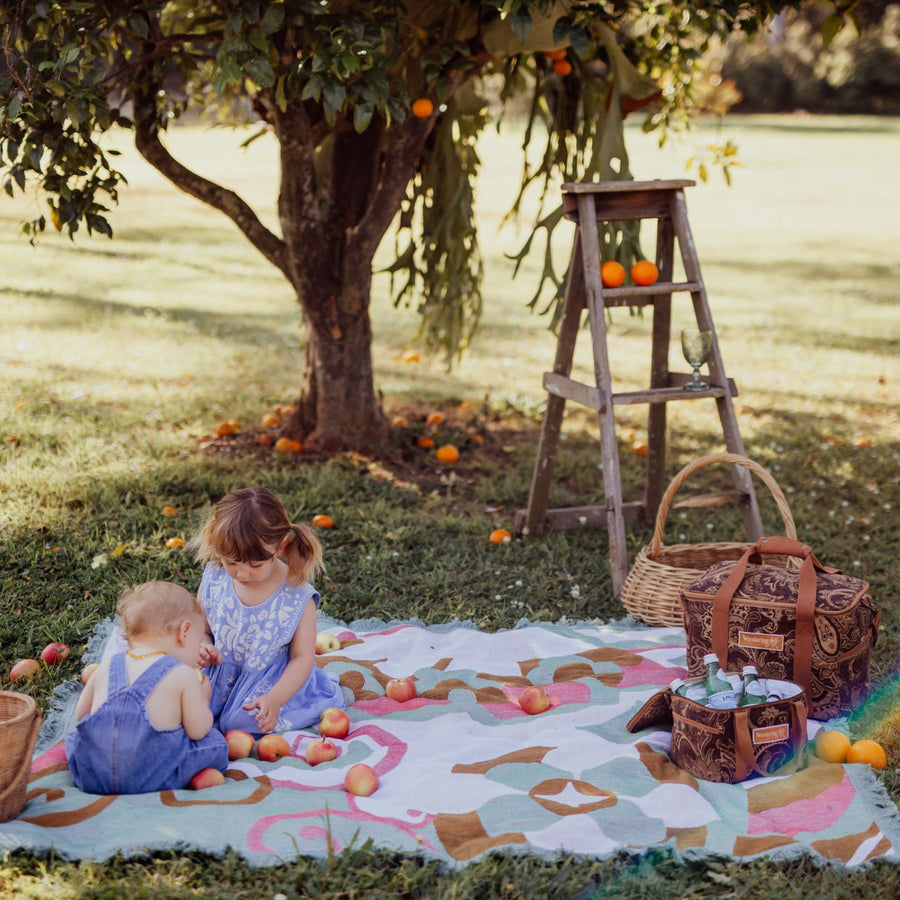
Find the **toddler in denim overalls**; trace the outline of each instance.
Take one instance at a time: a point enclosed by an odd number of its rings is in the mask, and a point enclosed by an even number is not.
[[[150,582],[125,593],[117,606],[130,647],[103,663],[91,676],[76,706],[77,725],[66,737],[66,755],[74,783],[83,791],[100,794],[128,794],[185,788],[193,776],[207,767],[224,771],[229,760],[225,737],[213,727],[209,682],[196,668],[202,643],[207,640],[205,616],[196,598],[179,586],[164,582]]]

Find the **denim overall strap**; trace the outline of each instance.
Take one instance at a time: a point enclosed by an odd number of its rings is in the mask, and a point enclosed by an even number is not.
[[[111,657],[108,676],[107,695],[111,697],[120,692],[128,688],[127,678],[125,664],[125,653],[121,652]]]
[[[130,694],[143,703],[149,696],[165,675],[178,666],[184,663],[170,656],[162,656],[136,678],[130,687]]]

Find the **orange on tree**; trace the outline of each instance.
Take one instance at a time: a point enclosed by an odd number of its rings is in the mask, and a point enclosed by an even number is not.
[[[454,463],[458,461],[460,457],[458,449],[453,444],[447,444],[438,448],[436,452],[436,458],[440,461],[446,463]]]
[[[571,63],[565,59],[560,59],[553,62],[553,69],[556,74],[562,76],[566,76],[570,74],[573,68]]]
[[[560,60],[565,60],[567,51],[564,49],[555,49],[553,50],[545,51],[545,55],[550,59],[555,61]]]
[[[816,736],[814,743],[815,752],[818,757],[826,762],[839,763],[845,762],[851,745],[850,739],[845,733],[836,730],[822,729]]]
[[[601,269],[601,278],[602,282],[605,287],[616,287],[621,286],[624,282],[626,273],[624,267],[618,261],[607,261],[602,264]]]
[[[633,265],[631,269],[631,278],[634,284],[642,286],[648,286],[654,284],[658,278],[658,270],[655,264],[647,260],[640,260]]]
[[[324,528],[333,528],[335,524],[333,519],[326,514],[317,514],[313,516],[312,521],[313,526]]]
[[[504,529],[495,529],[491,534],[489,538],[490,542],[499,544],[502,543],[509,543],[512,538],[511,533]]]
[[[882,746],[875,741],[868,739],[861,739],[852,744],[847,752],[846,763],[865,763],[876,769],[883,769],[887,766],[886,754]]]
[[[427,118],[432,115],[434,108],[433,102],[428,97],[420,97],[414,101],[411,107],[414,116],[418,118]]]

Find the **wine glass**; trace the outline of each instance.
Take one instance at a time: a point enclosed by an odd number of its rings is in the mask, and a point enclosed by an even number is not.
[[[693,367],[692,380],[684,384],[684,390],[691,391],[707,390],[711,386],[700,379],[700,367],[708,361],[712,350],[712,341],[713,335],[711,331],[682,330],[681,335],[681,341],[684,358]]]

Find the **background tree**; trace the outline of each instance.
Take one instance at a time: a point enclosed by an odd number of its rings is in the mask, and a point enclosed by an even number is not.
[[[222,212],[285,277],[295,292],[306,329],[306,359],[296,412],[287,424],[288,434],[324,448],[368,445],[387,429],[374,388],[369,311],[373,256],[393,221],[398,223],[397,259],[391,269],[396,301],[417,304],[426,343],[453,356],[462,352],[479,317],[481,269],[471,198],[478,165],[474,139],[488,120],[481,92],[493,78],[503,101],[522,92],[531,93],[525,142],[545,141],[538,165],[523,164],[522,192],[534,185],[542,194],[538,226],[551,231],[560,211],[545,209],[557,180],[629,178],[622,124],[625,114],[652,103],[645,127],[665,129],[685,124],[692,111],[692,74],[710,40],[740,30],[752,35],[774,14],[799,2],[696,2],[537,0],[275,0],[10,0],[0,12],[0,161],[6,193],[37,188],[45,196],[50,223],[72,236],[80,228],[112,236],[107,214],[124,180],[103,140],[115,126],[132,129],[139,153],[177,187]],[[274,134],[280,149],[281,180],[277,206],[280,234],[265,226],[248,201],[175,160],[162,140],[170,123],[196,109],[222,122],[251,122]],[[611,229],[603,237],[603,255],[627,260],[636,250],[635,233]],[[535,299],[548,278],[555,297],[561,282],[548,259]],[[22,228],[33,239],[48,226],[42,214]]]

